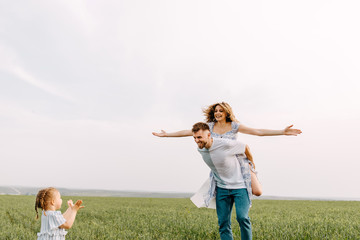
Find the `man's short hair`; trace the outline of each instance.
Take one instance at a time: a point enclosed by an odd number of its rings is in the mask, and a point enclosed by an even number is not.
[[[197,122],[199,123],[194,124],[192,130],[193,133],[195,133],[199,131],[200,130],[209,130],[210,132],[210,129],[207,123],[201,122]]]

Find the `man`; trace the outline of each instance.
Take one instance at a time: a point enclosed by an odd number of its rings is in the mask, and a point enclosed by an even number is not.
[[[216,182],[216,208],[217,212],[220,236],[222,240],[234,239],[233,238],[231,227],[231,214],[233,205],[235,204],[237,220],[239,222],[242,240],[252,239],[252,232],[250,219],[248,213],[250,206],[250,201],[240,168],[239,162],[236,156],[237,154],[241,154],[245,157],[245,151],[246,145],[240,142],[233,140],[218,138],[212,138],[209,127],[206,123],[200,122],[193,125],[192,131],[194,139],[198,146],[198,150],[206,164],[210,167],[214,175]]]

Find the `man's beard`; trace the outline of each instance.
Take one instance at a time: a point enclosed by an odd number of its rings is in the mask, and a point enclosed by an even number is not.
[[[202,149],[206,146],[206,143],[204,142],[199,142],[198,145],[199,148]]]

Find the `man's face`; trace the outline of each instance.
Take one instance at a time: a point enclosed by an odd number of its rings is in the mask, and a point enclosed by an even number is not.
[[[204,147],[210,143],[211,137],[210,131],[206,130],[200,130],[197,132],[193,133],[193,136],[195,141],[200,149],[204,148]]]

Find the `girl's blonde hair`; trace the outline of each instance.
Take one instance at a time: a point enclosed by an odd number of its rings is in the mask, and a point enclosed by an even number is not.
[[[215,116],[214,115],[216,106],[221,106],[224,110],[226,114],[226,122],[239,122],[235,117],[235,116],[230,105],[228,103],[224,102],[219,102],[214,104],[213,104],[204,109],[203,108],[203,112],[205,117],[205,121],[209,123],[210,122],[216,122]],[[255,168],[255,164],[253,158],[253,157],[248,146],[246,144],[246,154],[248,158],[248,159],[251,163],[254,170]]]
[[[41,210],[46,211],[48,208],[49,203],[50,203],[53,198],[55,193],[59,191],[55,188],[51,187],[48,188],[42,189],[38,192],[36,199],[35,206],[36,215],[36,219],[38,219],[38,208],[43,209]],[[44,213],[45,215],[45,212]]]
[[[208,122],[216,122],[215,116],[214,115],[216,106],[221,106],[224,110],[226,114],[226,122],[238,122],[238,121],[235,117],[234,113],[233,113],[232,109],[228,103],[224,102],[220,102],[211,105],[204,109],[203,110],[204,115],[205,117],[205,121]]]

